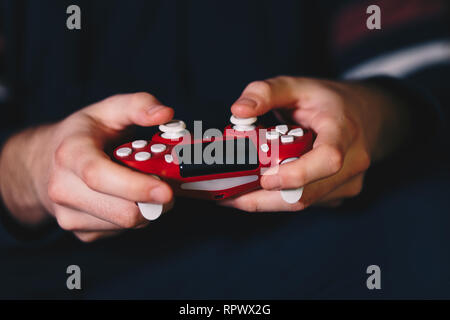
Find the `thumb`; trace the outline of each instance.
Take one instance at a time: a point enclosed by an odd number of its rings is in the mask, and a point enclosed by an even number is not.
[[[240,98],[232,105],[231,110],[235,116],[243,118],[258,116],[266,113],[274,108],[283,107],[291,107],[298,101],[297,92],[298,88],[296,79],[292,77],[282,76],[265,80],[252,82],[245,88]]]
[[[131,125],[147,126],[151,126],[165,123],[171,120],[174,114],[173,109],[163,105],[153,96],[144,92],[139,93],[115,95],[88,107],[84,111],[89,115],[93,117],[107,127],[116,130],[122,130]]]

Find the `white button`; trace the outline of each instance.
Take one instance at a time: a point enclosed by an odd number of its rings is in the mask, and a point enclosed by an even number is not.
[[[279,131],[279,133],[284,135],[285,134],[288,132],[288,126],[286,125],[277,125],[275,128],[278,133]]]
[[[151,158],[151,154],[148,152],[139,152],[135,154],[135,160],[138,161],[145,161]]]
[[[147,203],[138,203],[138,207],[139,207],[141,213],[145,219],[150,220],[150,221],[155,220],[162,214],[163,210],[163,205],[161,204]]]
[[[187,130],[180,130],[182,131],[174,132],[165,132],[161,134],[161,137],[165,139],[170,139],[174,140],[180,138],[189,133],[189,131]]]
[[[158,153],[162,152],[166,150],[166,146],[163,144],[155,144],[151,146],[151,152]]]
[[[268,144],[262,144],[260,148],[261,148],[262,151],[267,153],[269,151],[269,147]]]
[[[254,124],[257,120],[257,117],[243,118],[239,118],[233,115],[232,115],[230,119],[230,122],[235,125],[250,125]]]
[[[119,157],[125,157],[129,156],[132,152],[132,149],[131,148],[123,147],[125,148],[121,148],[116,151],[116,155]]]
[[[181,131],[186,128],[186,124],[183,121],[179,120],[173,120],[165,124],[163,124],[159,126],[159,130],[163,132],[177,132]]]
[[[132,147],[136,149],[140,149],[145,147],[148,144],[147,141],[143,140],[137,140],[132,142]]]
[[[288,135],[284,135],[282,136],[281,137],[281,141],[283,144],[288,143],[292,143],[294,140],[294,136]]]
[[[280,193],[283,200],[288,203],[291,204],[297,203],[301,198],[303,193],[304,188],[302,186],[301,188],[293,189],[288,189],[280,190]],[[294,158],[289,158],[282,161],[281,164],[283,164],[291,162],[296,160],[299,158],[292,157]]]
[[[250,131],[255,130],[256,127],[253,125],[234,125],[233,128],[236,131],[244,132],[245,131]]]
[[[279,135],[280,136],[279,132],[275,131],[270,131],[266,132],[266,138],[269,140],[273,140],[278,139]]]
[[[304,135],[303,129],[301,128],[297,128],[290,130],[288,133],[288,135],[297,136],[295,137],[300,137]]]
[[[169,154],[166,154],[164,157],[166,162],[168,163],[172,163],[173,161],[173,156]]]

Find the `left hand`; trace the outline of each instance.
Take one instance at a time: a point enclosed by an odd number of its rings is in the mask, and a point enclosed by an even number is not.
[[[259,211],[299,211],[311,205],[322,205],[334,207],[340,205],[344,199],[355,197],[362,191],[365,174],[373,160],[378,160],[386,156],[400,144],[406,135],[409,122],[406,110],[400,101],[375,86],[356,82],[338,82],[314,79],[281,76],[269,80],[252,82],[246,88],[239,99],[232,105],[231,110],[235,116],[243,118],[258,116],[272,110],[288,121],[312,130],[317,134],[312,150],[295,161],[270,169],[261,179],[262,190],[255,191],[233,198],[222,201],[221,204],[252,212]],[[304,187],[303,197],[298,202],[293,204],[286,203],[277,190]]]

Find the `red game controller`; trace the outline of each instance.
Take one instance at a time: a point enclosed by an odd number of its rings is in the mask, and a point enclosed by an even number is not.
[[[231,116],[231,125],[227,126],[223,133],[218,130],[210,129],[196,137],[197,130],[194,129],[194,138],[186,129],[185,122],[178,120],[174,120],[166,124],[158,126],[161,132],[155,134],[150,141],[138,140],[122,145],[114,150],[114,157],[126,165],[139,171],[153,175],[162,179],[170,185],[176,195],[212,200],[221,200],[260,188],[260,177],[271,167],[295,160],[310,150],[313,142],[313,133],[298,126],[282,125],[266,128],[255,125],[257,118],[239,118]],[[162,205],[138,203],[142,213],[148,220],[155,220],[162,212]],[[303,188],[280,191],[281,196],[287,203],[296,203],[302,196]]]

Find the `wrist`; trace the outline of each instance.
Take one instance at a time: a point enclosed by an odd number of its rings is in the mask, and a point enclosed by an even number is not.
[[[379,161],[389,156],[403,145],[411,129],[411,117],[407,108],[405,101],[376,82],[368,81],[353,83],[358,101],[358,105],[362,128],[365,135],[369,151],[374,162]]]
[[[42,141],[49,141],[44,139],[45,128],[39,127],[25,130],[11,137],[5,144],[0,155],[0,194],[5,206],[9,211],[12,217],[21,224],[29,226],[37,226],[46,221],[49,215],[41,201],[37,191],[37,183],[38,175],[43,175],[42,168],[39,168],[39,164],[46,160],[41,157],[46,153],[37,154],[35,150],[41,148]]]

